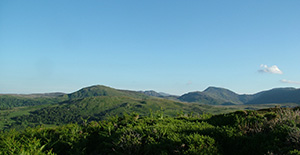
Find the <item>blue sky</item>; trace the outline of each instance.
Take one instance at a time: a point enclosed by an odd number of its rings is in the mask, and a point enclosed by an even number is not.
[[[225,87],[239,93],[252,93],[277,87],[300,87],[300,0],[294,0],[285,1],[279,0],[259,0],[233,1],[229,0],[197,1],[158,0],[146,1],[131,0],[101,1],[96,0],[82,1],[68,1],[52,0],[45,1],[1,0],[0,8],[0,93],[72,92],[87,86],[98,84],[120,89],[141,90],[152,90],[179,95],[190,91],[203,90],[209,86]]]

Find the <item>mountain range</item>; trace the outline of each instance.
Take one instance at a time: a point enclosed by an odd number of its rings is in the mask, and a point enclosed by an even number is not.
[[[230,90],[224,88],[214,87],[209,87],[203,91],[200,91],[190,92],[177,97],[175,98],[178,100],[184,102],[193,102],[212,105],[229,105],[252,104],[266,104],[277,103],[281,104],[286,103],[300,103],[300,89],[292,88],[275,88],[270,90],[264,91],[259,92],[254,94],[243,94],[241,95],[234,92]],[[167,97],[169,96],[165,96],[163,97]]]
[[[202,91],[189,92],[180,96],[165,94],[167,93],[158,93],[152,90],[144,91],[136,91],[116,89],[100,85],[86,87],[69,94],[59,93],[35,94],[22,95],[18,94],[0,94],[0,108],[1,112],[0,119],[0,128],[13,128],[11,127],[23,128],[26,123],[33,126],[43,124],[54,125],[79,122],[84,119],[93,120],[102,120],[117,115],[121,115],[125,113],[131,113],[136,112],[142,116],[153,114],[160,115],[173,116],[192,113],[197,114],[201,114],[209,112],[216,113],[219,111],[233,110],[232,107],[226,107],[225,105],[251,105],[272,104],[277,103],[282,105],[292,103],[300,103],[300,89],[290,88],[278,88],[260,92],[255,94],[245,95],[241,95],[224,88],[210,87]],[[223,105],[225,106],[210,106],[212,105]],[[21,109],[28,109],[25,111]]]
[[[166,99],[176,101],[194,103],[198,103],[212,105],[231,105],[254,104],[266,104],[277,103],[281,104],[288,103],[300,103],[300,89],[292,88],[276,88],[269,90],[263,91],[253,94],[238,94],[228,89],[217,87],[209,87],[203,91],[189,92],[180,96],[172,95],[165,93],[159,93],[152,90],[142,91],[136,91],[115,89],[113,88],[101,85],[93,85],[95,86],[86,87],[74,92],[69,94],[59,93],[32,94],[23,95],[21,94],[0,94],[0,108],[8,104],[14,107],[18,106],[39,104],[59,102],[65,100],[70,100],[83,98],[90,97],[102,96],[119,97],[128,97],[138,99],[148,99],[152,97]]]

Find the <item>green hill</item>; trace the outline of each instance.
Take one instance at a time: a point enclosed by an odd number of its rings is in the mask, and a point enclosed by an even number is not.
[[[70,94],[68,94],[69,99],[83,98],[87,97],[102,96],[124,96],[136,98],[148,98],[149,96],[144,94],[140,92],[125,90],[121,90],[115,89],[108,87],[100,85],[94,85],[96,86],[92,86],[80,89],[80,90]]]
[[[195,102],[204,104],[217,105],[229,105],[242,104],[244,103],[240,101],[240,99],[239,95],[227,89],[214,87],[210,87],[208,88],[202,92],[199,91],[195,92],[191,92],[183,95],[178,98],[180,101],[189,102]]]

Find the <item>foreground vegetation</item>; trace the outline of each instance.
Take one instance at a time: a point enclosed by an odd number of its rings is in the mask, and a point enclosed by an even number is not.
[[[256,111],[252,110],[246,111],[238,111],[233,113],[214,115],[204,114],[198,115],[178,113],[177,117],[165,117],[163,111],[152,112],[147,116],[141,116],[137,113],[125,114],[122,116],[111,117],[106,120],[88,122],[85,120],[80,124],[73,123],[55,127],[48,128],[42,125],[32,128],[28,128],[22,131],[11,130],[0,133],[0,154],[300,154],[300,122],[299,118],[300,114],[299,108],[287,109],[289,108],[273,108],[269,109]]]

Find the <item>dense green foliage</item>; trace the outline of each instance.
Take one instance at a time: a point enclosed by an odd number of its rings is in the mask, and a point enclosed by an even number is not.
[[[42,126],[31,128],[18,132],[13,130],[0,134],[0,154],[231,154],[299,154],[300,147],[299,108],[289,109],[274,108],[260,111],[239,111],[232,113],[217,115],[194,115],[185,116],[180,114],[176,117],[164,117],[163,112],[159,111],[155,114],[152,113],[148,116],[141,117],[137,113],[127,114],[120,116],[110,117],[108,120],[87,122],[87,119],[80,124],[71,124],[50,128],[46,128]]]

